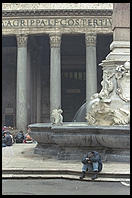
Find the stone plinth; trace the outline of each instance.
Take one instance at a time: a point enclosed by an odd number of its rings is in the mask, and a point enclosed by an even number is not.
[[[114,11],[113,14],[113,25],[112,23],[113,29],[113,40],[119,41],[123,40],[124,41],[130,41],[130,3],[114,3],[113,6]]]

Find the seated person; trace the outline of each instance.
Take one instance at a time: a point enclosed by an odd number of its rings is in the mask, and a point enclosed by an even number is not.
[[[26,132],[25,137],[24,143],[32,143],[33,141],[32,137],[29,135],[29,134],[31,130],[29,127],[27,130],[27,134]]]
[[[2,147],[11,146],[12,146],[13,142],[12,139],[12,135],[11,137],[10,132],[6,131],[5,131],[3,135],[2,142]]]
[[[25,138],[24,143],[32,142],[32,140],[31,136],[27,133],[26,135],[25,133]]]
[[[94,151],[91,152],[90,152],[85,156],[83,157],[82,161],[83,165],[82,170],[82,176],[81,174],[80,179],[83,179],[85,176],[86,171],[88,170],[88,172],[96,172],[96,173],[92,178],[92,179],[96,179],[97,177],[97,172],[100,172],[102,169],[102,162],[101,157],[98,152]]]

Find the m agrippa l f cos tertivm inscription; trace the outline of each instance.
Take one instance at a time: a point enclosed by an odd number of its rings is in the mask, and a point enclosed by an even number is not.
[[[20,18],[14,19],[3,19],[2,22],[2,28],[14,28],[37,27],[49,27],[47,26],[54,27],[73,27],[71,26],[78,27],[89,27],[93,28],[104,27],[111,27],[112,25],[112,18],[108,17],[98,17],[98,18],[93,17],[83,18],[85,17],[75,18],[70,18],[66,17],[64,18],[39,18],[33,19],[27,18],[29,19],[18,19]]]

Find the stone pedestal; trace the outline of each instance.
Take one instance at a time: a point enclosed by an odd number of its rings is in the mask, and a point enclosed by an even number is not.
[[[17,52],[17,89],[16,106],[16,125],[17,129],[21,130],[25,130],[27,126],[27,36],[25,35],[18,35],[17,38],[18,51]]]
[[[116,41],[130,41],[130,3],[114,3],[113,6],[113,10],[114,10],[113,14],[112,18],[113,16],[112,30],[113,28],[113,40]]]

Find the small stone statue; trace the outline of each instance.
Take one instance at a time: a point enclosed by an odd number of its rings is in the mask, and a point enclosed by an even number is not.
[[[52,120],[52,124],[58,125],[62,125],[63,123],[63,116],[61,114],[63,111],[60,109],[54,109],[51,114]]]

